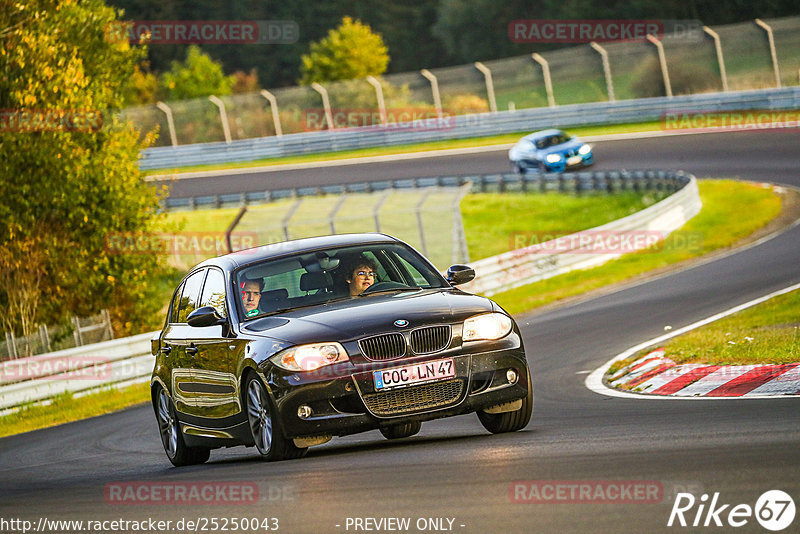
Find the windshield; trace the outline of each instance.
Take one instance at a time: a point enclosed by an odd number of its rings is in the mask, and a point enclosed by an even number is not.
[[[387,244],[356,246],[328,249],[267,260],[241,269],[234,275],[240,296],[238,307],[240,318],[244,320],[283,310],[320,304],[333,300],[359,297],[378,292],[446,287],[445,281],[427,262],[411,249],[401,244]]]

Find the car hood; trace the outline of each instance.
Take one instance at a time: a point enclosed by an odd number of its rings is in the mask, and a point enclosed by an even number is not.
[[[470,316],[495,310],[492,301],[486,298],[451,289],[431,289],[412,292],[394,292],[351,298],[285,312],[250,321],[241,327],[244,332],[296,344],[326,341],[348,341],[379,333],[407,330],[426,324],[459,322]],[[396,320],[406,320],[409,324],[402,328],[393,325]]]

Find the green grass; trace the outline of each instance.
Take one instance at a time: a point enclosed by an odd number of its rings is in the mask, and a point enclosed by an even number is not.
[[[266,166],[316,162],[375,156],[402,154],[447,149],[479,147],[493,145],[511,145],[531,131],[526,131],[501,135],[448,140],[384,147],[378,147],[319,153],[221,164],[209,164],[147,171],[145,175],[164,175],[182,172],[224,170]],[[602,135],[622,133],[659,131],[661,126],[659,121],[638,123],[567,128],[568,133],[581,136]]]
[[[703,209],[680,230],[673,233],[659,248],[626,255],[593,269],[572,272],[494,295],[491,297],[512,314],[519,314],[541,306],[614,284],[718,250],[730,247],[767,224],[780,213],[781,199],[771,188],[732,180],[700,180],[699,186]],[[741,216],[745,206],[747,217]]]
[[[70,394],[64,394],[54,398],[52,403],[48,405],[34,405],[26,406],[16,412],[0,417],[0,437],[31,431],[108,413],[148,401],[150,396],[148,383],[134,385],[124,388],[103,390],[80,397],[75,398]]]
[[[609,196],[602,194],[581,196],[553,193],[509,193],[501,194],[491,193],[471,194],[462,199],[461,210],[470,257],[473,261],[503,253],[545,240],[550,236],[561,236],[601,225],[637,212],[661,200],[654,194],[640,194],[633,192],[626,192]]]
[[[665,347],[665,355],[680,364],[687,363],[698,363],[722,365],[773,364],[793,363],[800,360],[800,317],[797,312],[800,307],[800,291],[793,292],[773,298],[766,302],[710,324],[670,340]]]

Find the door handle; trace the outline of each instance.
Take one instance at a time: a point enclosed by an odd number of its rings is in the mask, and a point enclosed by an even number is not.
[[[192,355],[193,355],[197,354],[198,350],[194,345],[191,345],[185,349],[187,354]]]
[[[162,345],[164,346],[160,347],[160,351],[162,354],[169,355],[172,349],[171,346],[167,345]]]

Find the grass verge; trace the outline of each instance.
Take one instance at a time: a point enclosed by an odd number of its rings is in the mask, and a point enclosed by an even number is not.
[[[800,291],[793,292],[773,298],[768,301],[672,339],[665,346],[665,355],[679,364],[690,363],[698,363],[719,365],[778,364],[793,363],[800,360],[800,319],[797,314],[800,307]]]
[[[25,406],[21,410],[0,417],[0,437],[12,435],[57,425],[108,413],[148,401],[150,396],[148,383],[134,385],[119,389],[107,389],[76,398],[71,394],[63,394],[57,397],[48,405],[35,405]]]
[[[731,180],[702,180],[698,183],[703,206],[702,210],[680,230],[675,232],[658,247],[627,255],[592,269],[573,272],[493,295],[492,298],[512,314],[519,314],[558,301],[586,293],[607,286],[627,281],[639,276],[666,268],[715,251],[731,247],[766,225],[780,214],[781,208],[781,197],[771,187]],[[742,216],[742,206],[747,206],[747,217]]]

